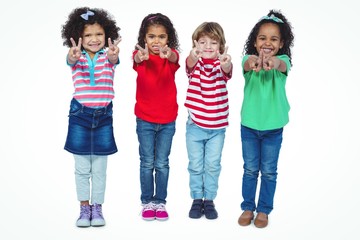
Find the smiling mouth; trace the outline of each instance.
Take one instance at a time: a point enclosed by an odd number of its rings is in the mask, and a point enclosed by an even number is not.
[[[264,53],[271,53],[272,51],[273,50],[268,48],[264,48],[262,49]]]

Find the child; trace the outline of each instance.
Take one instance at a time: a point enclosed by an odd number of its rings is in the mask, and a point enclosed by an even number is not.
[[[172,23],[168,17],[160,13],[147,15],[143,20],[139,32],[138,41],[136,48],[133,52],[133,68],[137,73],[137,82],[135,112],[137,125],[136,130],[138,136],[140,161],[140,180],[141,186],[142,218],[145,220],[168,220],[168,214],[165,208],[169,173],[169,158],[173,137],[175,133],[175,123],[178,111],[177,96],[177,89],[175,83],[175,73],[179,68],[179,46],[177,33]]]
[[[261,228],[266,227],[268,223],[268,216],[272,210],[276,184],[278,159],[282,141],[283,127],[289,122],[288,113],[290,108],[286,97],[285,84],[291,65],[291,48],[293,44],[294,37],[292,31],[292,27],[283,14],[277,11],[271,10],[267,16],[262,17],[252,30],[246,42],[244,49],[245,55],[242,62],[243,66],[243,74],[245,79],[244,96],[241,112],[241,130],[242,148],[244,163],[243,168],[244,168],[242,188],[243,201],[240,208],[244,211],[239,218],[238,222],[241,226],[245,226],[249,225],[254,217],[254,212],[256,209],[257,215],[254,221],[255,226]],[[255,198],[259,172],[261,172],[261,182],[258,202],[255,205]]]
[[[106,180],[107,156],[118,151],[113,134],[112,101],[114,97],[113,80],[115,67],[119,62],[119,50],[117,46],[121,39],[118,33],[120,29],[114,20],[105,10],[82,7],[73,10],[70,14],[66,23],[62,27],[63,45],[70,48],[67,57],[67,63],[72,71],[73,84],[75,89],[70,106],[68,132],[64,149],[74,154],[75,162],[75,174],[77,197],[80,202],[80,216],[75,224],[79,227],[98,226],[106,225],[102,212],[102,206],[104,199]],[[91,178],[91,195],[89,180]]]
[[[185,104],[188,110],[189,117],[186,126],[186,143],[189,161],[188,168],[190,176],[190,196],[194,199],[189,213],[189,218],[200,218],[204,214],[207,219],[216,219],[218,215],[213,201],[217,195],[218,185],[218,180],[221,169],[221,158],[225,135],[225,131],[228,124],[228,116],[229,110],[228,101],[227,82],[232,76],[232,66],[231,57],[227,52],[225,37],[222,27],[217,22],[205,22],[196,28],[192,36],[193,44],[193,48],[186,60],[186,72],[189,80],[189,84]]]

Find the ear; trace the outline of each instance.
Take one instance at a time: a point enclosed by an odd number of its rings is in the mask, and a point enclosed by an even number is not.
[[[279,47],[281,50],[284,44],[283,39],[280,44],[280,47]]]

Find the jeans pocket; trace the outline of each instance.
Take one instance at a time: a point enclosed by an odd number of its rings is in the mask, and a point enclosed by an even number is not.
[[[77,114],[81,111],[81,107],[76,104],[72,102],[70,106],[69,115],[69,116],[74,115],[79,115]]]

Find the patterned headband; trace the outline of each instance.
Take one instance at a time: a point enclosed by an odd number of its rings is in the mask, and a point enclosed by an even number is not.
[[[263,20],[270,20],[274,21],[278,23],[284,23],[283,20],[275,16],[274,15],[274,14],[269,15],[271,16],[264,16],[261,18],[260,18],[259,22]]]

